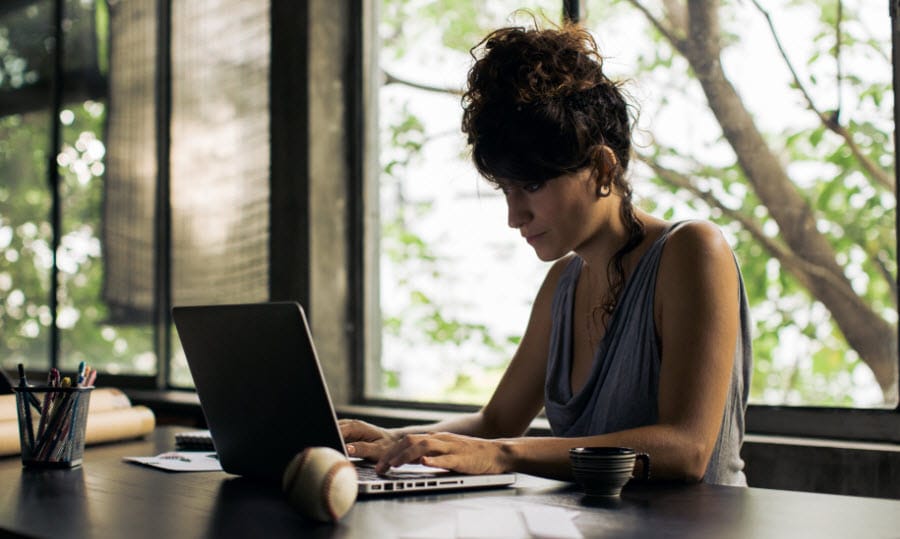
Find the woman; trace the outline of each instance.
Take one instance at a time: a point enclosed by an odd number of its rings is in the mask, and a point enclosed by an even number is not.
[[[628,107],[618,84],[604,76],[601,57],[590,34],[576,26],[546,29],[503,28],[492,33],[473,50],[474,64],[469,74],[462,124],[480,174],[503,191],[508,207],[508,226],[517,229],[542,260],[555,261],[536,296],[531,316],[520,344],[490,401],[479,412],[431,425],[389,430],[351,419],[340,422],[350,455],[376,460],[378,470],[414,461],[469,473],[520,472],[571,480],[568,448],[583,446],[626,446],[651,455],[652,477],[745,486],[741,447],[751,364],[748,310],[741,276],[732,252],[719,230],[708,222],[667,223],[634,207],[626,173],[632,148]],[[554,437],[522,436],[543,406]]]

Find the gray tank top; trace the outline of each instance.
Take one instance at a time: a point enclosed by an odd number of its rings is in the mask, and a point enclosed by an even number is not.
[[[659,263],[666,240],[679,223],[675,223],[659,238],[642,257],[623,289],[620,300],[610,319],[607,332],[597,348],[589,377],[581,390],[573,396],[570,383],[573,348],[573,313],[575,290],[583,262],[580,257],[574,257],[564,270],[556,289],[552,305],[552,325],[545,391],[545,411],[554,435],[568,437],[595,435],[655,424],[658,420],[658,391],[661,360],[656,337],[654,317],[654,293]],[[747,485],[740,453],[744,432],[744,421],[750,382],[752,359],[749,309],[742,277],[738,268],[740,284],[740,329],[735,349],[731,381],[719,435],[703,480],[708,483],[742,486]]]

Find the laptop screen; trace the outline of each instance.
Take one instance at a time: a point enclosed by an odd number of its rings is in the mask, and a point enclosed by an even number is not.
[[[173,318],[188,361],[204,415],[224,470],[238,475],[279,481],[286,465],[296,453],[309,446],[328,446],[346,454],[332,405],[316,354],[305,315],[301,306],[293,301],[236,305],[179,306],[173,308]]]

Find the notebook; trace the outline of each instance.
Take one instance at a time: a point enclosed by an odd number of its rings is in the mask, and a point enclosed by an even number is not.
[[[247,477],[280,482],[284,468],[293,456],[308,446],[327,446],[347,455],[303,308],[296,301],[232,305],[177,306],[171,311],[196,388],[207,425],[224,471]],[[450,472],[428,473],[413,465],[396,471],[391,477],[376,476],[371,468],[359,464],[359,495],[369,495],[414,491],[426,491],[507,486],[515,482],[515,474],[467,475]]]

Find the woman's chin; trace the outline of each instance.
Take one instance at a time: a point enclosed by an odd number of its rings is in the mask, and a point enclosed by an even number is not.
[[[547,250],[535,248],[535,254],[541,261],[546,262],[551,262],[556,260],[567,254],[554,251]]]

